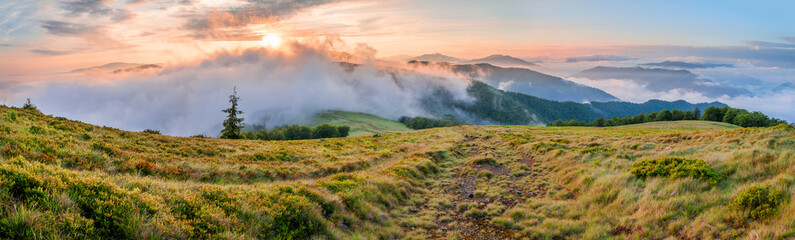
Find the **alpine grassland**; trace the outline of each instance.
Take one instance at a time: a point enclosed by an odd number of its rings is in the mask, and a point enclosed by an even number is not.
[[[0,111],[0,239],[716,239],[795,239],[795,131],[789,124],[760,128],[740,128],[726,124],[701,124],[692,121],[656,122],[651,125],[610,127],[453,126],[370,136],[284,141],[180,137],[125,131],[44,115],[37,110],[1,106]]]

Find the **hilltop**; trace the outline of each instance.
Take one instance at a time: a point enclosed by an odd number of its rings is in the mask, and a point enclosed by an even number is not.
[[[31,110],[0,107],[0,210],[0,238],[33,238],[90,239],[95,238],[206,239],[211,238],[332,239],[463,238],[467,239],[644,238],[789,238],[795,236],[795,201],[791,201],[795,186],[795,133],[791,127],[691,130],[672,128],[619,127],[615,128],[502,126],[464,126],[430,129],[391,135],[291,141],[232,140],[176,137],[124,131],[44,115]],[[660,166],[678,166],[648,172]]]

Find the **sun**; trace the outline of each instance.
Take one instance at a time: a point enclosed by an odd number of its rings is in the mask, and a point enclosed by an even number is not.
[[[270,33],[263,36],[261,41],[259,43],[264,46],[274,48],[281,46],[282,41],[280,34]]]

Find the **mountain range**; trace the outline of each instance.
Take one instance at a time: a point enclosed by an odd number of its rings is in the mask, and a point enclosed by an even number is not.
[[[466,124],[503,124],[526,125],[542,125],[557,120],[566,120],[591,121],[601,118],[610,118],[614,116],[622,116],[635,115],[641,113],[657,112],[666,109],[692,110],[696,108],[704,109],[710,106],[727,106],[719,102],[693,104],[682,100],[672,102],[659,100],[652,100],[642,103],[634,103],[617,101],[601,102],[579,103],[569,101],[562,102],[545,99],[520,93],[503,91],[492,87],[485,83],[474,80],[467,90],[468,94],[476,99],[472,102],[454,101],[451,94],[440,88],[437,93],[427,96],[424,100],[425,109],[434,114],[436,118],[444,118],[453,117]]]
[[[511,92],[515,92],[557,101],[572,101],[577,102],[600,101],[614,101],[619,99],[599,89],[579,84],[557,77],[545,74],[524,68],[504,68],[484,63],[477,64],[466,64],[452,65],[451,69],[458,74],[462,74],[481,81],[495,88]]]

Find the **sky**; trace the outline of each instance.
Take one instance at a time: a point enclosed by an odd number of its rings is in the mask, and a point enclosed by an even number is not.
[[[462,58],[477,58],[497,53],[521,57],[563,57],[598,54],[663,54],[650,52],[649,47],[694,47],[700,49],[692,55],[723,56],[742,58],[782,58],[792,64],[795,47],[795,14],[791,14],[795,1],[618,1],[543,1],[521,0],[485,1],[463,0],[348,1],[340,0],[109,0],[2,0],[0,6],[0,72],[13,75],[52,70],[64,70],[110,62],[165,62],[189,60],[223,48],[252,45],[268,32],[275,32],[286,38],[301,39],[322,36],[336,36],[348,44],[365,43],[377,50],[380,57],[440,52]],[[753,50],[773,49],[777,52],[755,54]]]
[[[242,50],[261,47],[282,48],[296,42],[323,46],[332,52],[366,52],[374,57],[392,59],[431,53],[440,53],[464,59],[480,58],[493,54],[504,54],[536,62],[541,66],[538,71],[562,77],[566,77],[595,66],[633,67],[644,63],[675,60],[700,63],[731,64],[730,68],[692,70],[701,76],[722,84],[751,88],[756,94],[748,99],[726,97],[712,98],[690,93],[671,92],[643,94],[668,100],[709,101],[719,100],[754,110],[769,111],[775,116],[795,121],[795,115],[784,108],[795,105],[791,92],[771,92],[776,87],[786,83],[795,84],[795,18],[793,1],[703,1],[689,0],[653,1],[621,0],[589,1],[583,0],[561,1],[511,0],[480,1],[472,0],[293,0],[0,0],[0,94],[24,91],[15,84],[35,82],[42,84],[73,70],[115,62],[178,65],[217,57],[217,52]],[[631,87],[642,87],[619,81],[608,83],[573,78],[577,82],[606,89],[625,100],[639,102],[649,99],[631,94]],[[747,86],[748,79],[752,79],[760,86]],[[92,82],[113,81],[94,78]]]

